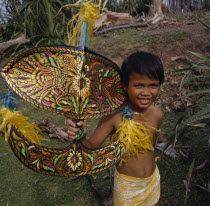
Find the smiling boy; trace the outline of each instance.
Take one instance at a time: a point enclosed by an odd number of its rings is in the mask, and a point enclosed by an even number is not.
[[[122,64],[121,78],[124,90],[127,92],[127,107],[121,111],[113,114],[102,117],[96,129],[89,139],[83,138],[82,141],[85,146],[92,148],[96,148],[102,145],[102,144],[109,135],[112,135],[111,140],[114,141],[118,139],[125,143],[127,150],[126,154],[122,160],[116,165],[116,169],[114,177],[114,206],[157,206],[160,198],[160,177],[158,169],[155,163],[154,151],[154,147],[156,140],[156,134],[160,127],[162,119],[162,111],[152,104],[156,99],[159,93],[160,87],[164,80],[164,72],[162,63],[159,57],[150,53],[142,52],[136,52],[128,57]],[[68,132],[70,139],[75,139],[78,131],[75,124],[72,121],[68,120],[69,127]],[[86,124],[82,122],[78,122],[77,125],[83,127],[86,134]]]

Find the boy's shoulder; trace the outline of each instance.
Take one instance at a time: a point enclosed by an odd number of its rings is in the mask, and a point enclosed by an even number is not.
[[[106,115],[101,118],[101,122],[104,123],[108,123],[114,125],[122,123],[120,122],[121,120],[121,115],[119,114],[121,114],[119,110],[118,112],[116,112],[112,114]]]
[[[121,111],[119,111],[109,114],[103,116],[104,119],[114,119],[119,117],[121,113]]]
[[[163,113],[161,109],[155,106],[151,105],[147,116],[146,116],[148,120],[148,123],[153,127],[159,129],[161,124],[162,124]]]
[[[150,114],[158,120],[161,121],[163,117],[163,113],[161,109],[153,105],[151,105],[150,110]]]

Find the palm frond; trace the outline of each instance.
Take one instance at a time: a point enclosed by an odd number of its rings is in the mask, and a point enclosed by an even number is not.
[[[189,93],[186,95],[184,96],[187,97],[195,95],[199,95],[203,94],[210,93],[210,89],[201,89],[203,90],[199,90],[194,92]]]
[[[210,56],[208,55],[206,55],[194,52],[192,52],[190,53],[200,58],[205,60],[210,61]]]

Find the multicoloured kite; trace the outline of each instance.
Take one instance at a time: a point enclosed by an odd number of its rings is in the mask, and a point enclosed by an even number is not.
[[[118,66],[110,60],[86,48],[78,47],[60,46],[46,46],[34,48],[24,52],[13,59],[5,66],[1,73],[8,86],[22,98],[30,103],[47,110],[61,114],[75,121],[84,120],[93,117],[97,117],[117,111],[124,105],[125,95],[121,85]],[[30,168],[38,172],[52,175],[69,176],[75,176],[98,172],[112,165],[121,158],[125,151],[122,142],[116,142],[106,147],[94,150],[89,149],[84,147],[81,142],[71,143],[68,147],[61,150],[42,147],[29,141],[19,130],[14,124],[6,124],[9,144],[20,161]]]
[[[92,117],[97,117],[115,112],[124,106],[125,98],[119,75],[120,70],[116,64],[107,58],[92,51],[84,47],[74,47],[63,45],[48,45],[30,49],[18,55],[14,58],[1,70],[1,74],[9,87],[23,99],[32,104],[42,108],[65,116],[76,122],[82,120],[84,121]],[[53,149],[44,147],[33,142],[39,142],[37,133],[39,132],[38,128],[34,125],[28,124],[25,118],[17,111],[12,111],[4,107],[1,111],[3,122],[1,127],[13,151],[20,161],[33,170],[45,174],[59,176],[76,176],[95,173],[105,169],[111,166],[121,159],[125,152],[125,147],[122,142],[117,141],[108,146],[96,149],[87,149],[78,139],[67,147],[63,149]]]

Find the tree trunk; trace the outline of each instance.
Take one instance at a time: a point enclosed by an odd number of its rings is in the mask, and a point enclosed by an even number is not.
[[[153,17],[151,18],[146,22],[153,24],[155,24],[164,18],[165,16],[162,11],[162,0],[152,0],[152,4],[151,4],[149,13],[149,17]]]
[[[169,10],[173,13],[175,10],[175,0],[170,0],[169,5]]]
[[[162,0],[152,0],[150,7],[149,14],[149,15],[147,16],[152,17],[157,13],[162,13],[163,15],[162,10],[162,6],[161,8],[162,2]]]
[[[183,5],[183,12],[187,12],[191,11],[191,0],[184,0]]]
[[[155,24],[159,22],[161,20],[165,18],[165,16],[163,13],[164,7],[165,9],[165,4],[162,3],[162,0],[153,0],[150,7],[150,15],[149,13],[150,18],[145,21],[144,19],[142,24],[141,22],[140,24],[139,19],[135,19],[132,17],[127,13],[123,13],[113,12],[106,10],[105,11],[103,17],[102,15],[102,19],[99,19],[95,24],[94,34],[100,34],[105,33],[112,30],[117,29],[132,27],[139,27],[146,26],[149,24]]]
[[[182,12],[182,0],[176,0],[176,14],[181,14]]]
[[[193,10],[192,9],[191,0],[186,0],[186,6],[189,11]]]

